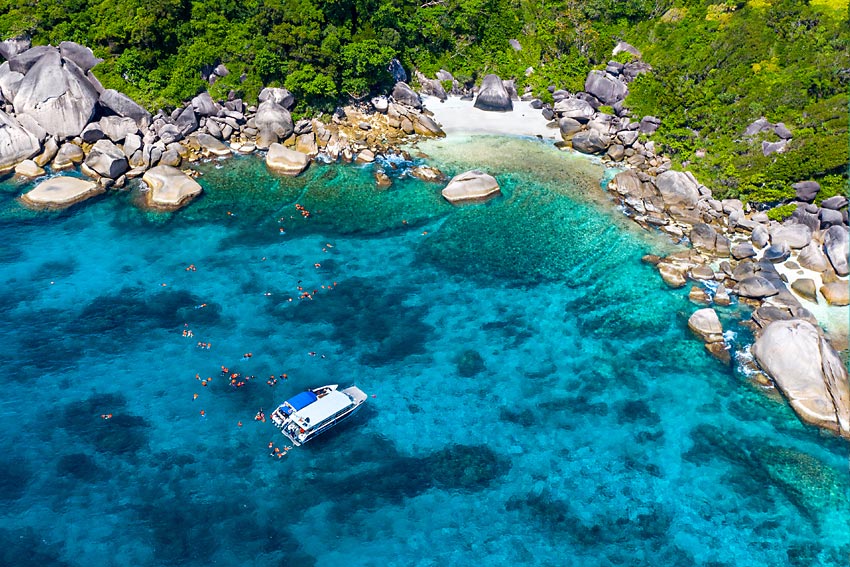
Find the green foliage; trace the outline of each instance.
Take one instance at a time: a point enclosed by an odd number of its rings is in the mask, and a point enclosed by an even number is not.
[[[766,212],[769,219],[780,222],[783,221],[791,216],[797,208],[796,204],[790,203],[792,204],[781,205],[773,208]]]
[[[736,197],[774,204],[794,196],[790,184],[803,179],[817,179],[823,187],[818,199],[846,191],[850,46],[846,7],[840,0],[752,0],[733,2],[690,0],[443,0],[433,3],[409,0],[61,0],[40,1],[0,0],[0,39],[30,33],[36,45],[71,40],[91,46],[104,61],[94,71],[105,87],[118,89],[151,108],[175,106],[205,88],[219,99],[231,91],[251,100],[264,85],[284,85],[297,95],[297,113],[307,113],[392,87],[386,64],[397,56],[409,71],[416,67],[431,78],[440,67],[449,70],[461,84],[470,85],[489,72],[515,79],[520,90],[527,86],[544,102],[553,102],[548,86],[579,92],[590,68],[603,68],[620,38],[637,46],[654,69],[631,83],[626,103],[635,118],[650,114],[664,119],[652,140],[678,164],[684,163],[720,197]],[[794,135],[784,154],[762,155],[760,142],[777,140],[771,133],[749,141],[742,136],[747,125],[761,116],[787,125]],[[210,85],[202,79],[201,72],[223,62],[232,73]],[[634,57],[624,51],[612,58],[626,64]],[[517,39],[523,49],[513,50],[508,40]]]

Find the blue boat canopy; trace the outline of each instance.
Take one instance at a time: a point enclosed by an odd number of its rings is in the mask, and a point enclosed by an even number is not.
[[[294,396],[285,402],[283,407],[286,414],[290,414],[286,411],[285,405],[287,404],[297,411],[315,402],[318,398],[314,392],[310,391],[304,391]]]

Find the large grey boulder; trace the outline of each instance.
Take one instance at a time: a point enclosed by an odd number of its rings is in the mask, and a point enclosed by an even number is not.
[[[473,107],[488,111],[511,111],[513,107],[511,99],[501,79],[496,74],[489,74],[484,77]]]
[[[31,133],[26,130],[12,117],[0,110],[0,173],[11,170],[19,162],[35,155],[40,151],[41,147],[39,140]]]
[[[761,299],[779,294],[778,289],[766,279],[760,276],[751,276],[743,279],[738,283],[737,290],[739,296],[754,299]]]
[[[265,131],[273,133],[280,139],[284,139],[291,135],[294,129],[292,118],[288,110],[273,100],[269,99],[260,103],[254,119],[257,129],[261,132]]]
[[[657,130],[661,123],[661,121],[659,118],[652,116],[644,116],[641,120],[639,124],[639,129],[640,133],[648,135],[653,134]]]
[[[0,96],[7,101],[13,101],[15,96],[24,77],[24,75],[18,72],[11,71],[8,61],[0,64]]]
[[[223,142],[206,133],[198,133],[196,136],[196,140],[202,149],[209,154],[221,157],[230,155],[232,152]]]
[[[781,240],[772,244],[765,249],[762,255],[763,260],[773,263],[781,263],[785,261],[790,257],[791,251],[790,247],[785,240]]]
[[[147,202],[149,206],[158,209],[172,210],[182,206],[202,192],[201,186],[193,179],[177,168],[167,165],[159,165],[146,171],[142,179],[148,186],[150,190],[147,194]]]
[[[591,94],[604,103],[610,105],[623,100],[626,96],[628,92],[627,86],[622,82],[611,75],[599,70],[594,70],[589,73],[585,82],[585,92]]]
[[[137,103],[127,96],[113,89],[106,89],[100,94],[99,103],[119,116],[132,118],[141,129],[147,126],[151,123],[151,117],[150,113]]]
[[[4,40],[5,41],[0,42],[0,56],[7,61],[13,57],[31,48],[31,40],[27,37],[17,37]]]
[[[826,209],[839,210],[847,206],[849,200],[843,195],[835,195],[837,196],[830,197],[822,201],[821,206]]]
[[[836,352],[826,339],[822,337],[815,326],[805,320],[793,319],[785,321],[775,321],[768,326],[754,344],[752,351],[758,363],[771,377],[801,419],[806,422],[833,431],[846,438],[850,438],[850,388],[847,369]]]
[[[198,129],[199,125],[198,118],[193,109],[192,106],[186,106],[175,119],[175,123],[183,137],[184,137]]]
[[[778,243],[784,241],[793,249],[799,249],[808,245],[812,238],[812,232],[810,228],[803,224],[784,224],[770,231],[770,238],[772,243]]]
[[[310,162],[310,157],[305,154],[285,147],[278,143],[272,143],[269,148],[266,159],[266,163],[269,168],[276,172],[292,176],[297,175],[306,169]]]
[[[216,116],[221,108],[212,98],[209,92],[205,91],[192,99],[190,104],[197,115],[206,117],[211,116]]]
[[[423,114],[418,115],[413,123],[415,133],[422,136],[444,137],[445,133],[439,125],[429,116],[423,113]]]
[[[122,149],[123,151],[128,157],[133,155],[136,151],[142,149],[143,145],[143,140],[138,134],[132,133],[126,135]]]
[[[697,183],[685,173],[673,170],[669,170],[662,173],[656,177],[655,183],[667,207],[676,206],[680,206],[691,207],[695,206],[700,196]]]
[[[827,208],[823,208],[818,211],[818,217],[820,221],[820,228],[827,228],[831,226],[843,224],[844,220],[843,214],[840,211]]]
[[[716,248],[717,232],[711,225],[703,223],[699,223],[694,225],[689,234],[689,237],[694,248],[703,250],[712,251]]]
[[[641,58],[641,52],[637,48],[630,44],[624,41],[619,41],[615,46],[612,51],[612,57],[622,52],[627,52],[631,54],[637,58]]]
[[[745,136],[750,137],[754,136],[759,133],[764,132],[772,131],[774,127],[765,117],[761,117],[754,121],[745,129],[744,134]]]
[[[59,44],[59,50],[62,58],[66,60],[72,61],[85,73],[104,60],[100,58],[95,57],[91,49],[71,41],[64,41]]]
[[[391,94],[394,101],[414,108],[421,109],[422,107],[422,103],[419,95],[412,90],[405,82],[400,81],[395,84]]]
[[[467,202],[478,202],[487,200],[500,194],[500,188],[497,182],[493,176],[477,170],[473,170],[459,174],[452,178],[448,184],[442,191],[442,196],[452,204]]]
[[[576,150],[586,154],[596,154],[603,153],[608,147],[610,143],[610,139],[608,136],[596,129],[589,129],[576,133],[572,138],[572,147]]]
[[[820,189],[819,183],[814,181],[803,181],[792,184],[792,187],[795,191],[796,199],[799,201],[811,203],[815,198]]]
[[[763,248],[768,245],[769,241],[769,233],[766,227],[762,225],[757,225],[752,231],[751,236],[751,240],[754,245],[759,248]]]
[[[132,118],[126,117],[121,117],[112,115],[101,118],[98,123],[104,135],[112,141],[116,143],[123,141],[129,134],[137,134],[139,129],[136,123]]]
[[[163,143],[165,145],[181,140],[183,136],[178,125],[168,123],[161,126],[158,131],[158,135]]]
[[[399,60],[395,58],[393,58],[388,65],[387,70],[396,82],[406,82],[408,78],[407,74]]]
[[[22,52],[8,60],[11,70],[22,74],[26,75],[35,64],[45,57],[59,56],[58,48],[48,45],[46,46],[36,46]]]
[[[96,142],[92,147],[84,164],[100,175],[112,179],[116,179],[128,170],[129,166],[127,157],[120,148],[107,139],[103,139]]]
[[[13,102],[16,114],[27,114],[34,118],[48,133],[61,139],[78,136],[92,117],[98,100],[98,94],[79,67],[74,62],[60,59],[58,49],[45,53],[31,68],[22,81]]]
[[[290,91],[284,88],[278,88],[266,87],[259,94],[258,99],[260,103],[265,102],[269,100],[281,106],[287,110],[289,110],[295,105],[295,98]]]
[[[46,180],[40,183],[32,190],[22,196],[22,200],[27,204],[36,208],[65,208],[99,194],[105,192],[105,187],[92,181],[74,177],[58,176]]]
[[[571,118],[582,123],[586,123],[592,118],[595,113],[594,108],[587,102],[583,100],[575,98],[563,99],[555,103],[554,107],[554,111],[564,117]]]
[[[834,282],[825,283],[820,290],[825,299],[830,305],[839,306],[847,306],[850,302],[850,287],[846,281],[838,281]]]
[[[79,145],[69,142],[61,144],[52,164],[53,171],[68,169],[82,163],[85,158],[85,153]]]
[[[704,342],[709,343],[719,342],[723,341],[723,331],[722,326],[717,314],[713,308],[704,308],[693,313],[688,320],[688,325],[689,329],[700,337]]]
[[[558,121],[558,124],[561,136],[564,141],[570,141],[575,134],[581,131],[582,125],[575,119],[565,116]]]
[[[416,78],[420,86],[420,92],[423,94],[436,97],[441,100],[446,100],[448,96],[440,80],[432,79],[427,78],[424,74],[417,70],[415,72]]]
[[[813,242],[811,242],[799,251],[797,258],[797,262],[801,267],[818,272],[822,272],[829,268],[830,263],[820,246]]]
[[[824,238],[824,250],[836,273],[840,276],[848,276],[848,253],[850,253],[850,245],[848,245],[848,228],[844,226],[832,226],[825,231]]]

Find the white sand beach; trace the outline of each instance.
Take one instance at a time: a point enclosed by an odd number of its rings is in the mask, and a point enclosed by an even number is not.
[[[539,137],[550,140],[560,140],[558,127],[549,127],[548,122],[542,115],[540,110],[532,109],[529,101],[513,101],[513,112],[488,112],[473,107],[473,100],[463,100],[459,97],[449,97],[445,102],[431,96],[422,96],[425,107],[433,113],[435,119],[447,134],[464,133],[527,136]]]

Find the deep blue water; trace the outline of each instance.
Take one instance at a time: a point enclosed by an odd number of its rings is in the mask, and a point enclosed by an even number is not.
[[[708,356],[687,330],[687,291],[669,291],[640,255],[670,249],[660,237],[639,231],[612,209],[598,182],[602,169],[530,140],[479,138],[429,143],[421,148],[450,173],[478,165],[497,175],[506,195],[488,204],[454,208],[440,199],[439,186],[401,178],[389,190],[376,190],[369,167],[314,165],[299,179],[278,179],[257,158],[234,158],[204,167],[205,196],[177,214],[150,213],[140,208],[138,190],[106,195],[61,213],[32,213],[15,199],[29,187],[8,179],[0,185],[0,353],[5,361],[0,418],[0,565],[296,565],[300,567],[350,565],[735,565],[846,566],[850,560],[848,445],[800,424],[784,403]],[[357,383],[371,398],[353,420],[281,459],[269,456],[268,443],[283,447],[284,437],[253,417],[307,386]],[[723,314],[743,350],[749,338],[734,323],[746,314],[733,308]],[[229,387],[220,367],[256,377],[240,388]],[[270,387],[267,378],[284,373],[289,377]],[[312,214],[301,217],[296,202]]]

